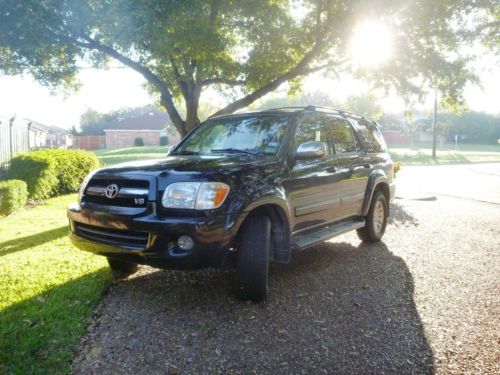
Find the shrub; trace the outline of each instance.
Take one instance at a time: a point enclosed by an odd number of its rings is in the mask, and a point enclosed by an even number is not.
[[[52,158],[46,157],[48,156],[38,151],[30,153],[20,154],[12,159],[7,174],[8,179],[16,179],[24,181],[27,185],[28,193],[29,197],[36,200],[43,199],[56,195],[58,182],[56,166]]]
[[[168,145],[168,137],[166,136],[161,136],[160,139],[160,146],[164,146]]]
[[[395,178],[397,174],[401,168],[401,162],[395,162],[394,165],[394,176]]]
[[[0,181],[0,215],[7,215],[23,207],[27,202],[28,197],[27,186],[25,182],[20,180],[9,180],[5,181]]]
[[[78,150],[42,150],[20,155],[12,159],[8,174],[9,178],[14,178],[25,181],[28,187],[29,197],[36,199],[43,199],[62,194],[77,191],[82,181],[88,173],[98,167],[98,160],[94,154],[86,151]]]
[[[57,176],[58,181],[57,190],[57,194],[64,194],[77,191],[79,187],[86,175],[99,166],[99,162],[94,153],[81,150],[43,150],[39,153],[45,153],[47,157],[52,158],[56,166]]]
[[[134,143],[134,144],[136,147],[140,147],[144,146],[144,140],[142,138],[138,137],[139,138],[135,138]]]

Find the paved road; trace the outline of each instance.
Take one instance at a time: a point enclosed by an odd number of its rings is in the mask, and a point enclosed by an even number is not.
[[[486,163],[482,164],[470,164],[460,165],[416,167],[409,167],[403,166],[398,177],[398,195],[403,197],[436,195],[449,196],[495,203],[500,204],[500,163]]]
[[[440,195],[433,202],[399,198],[392,206],[392,217],[382,244],[364,245],[351,233],[297,255],[290,265],[275,265],[271,268],[269,300],[261,304],[241,303],[232,296],[231,273],[210,270],[192,273],[142,269],[139,274],[113,285],[82,342],[73,367],[74,373],[263,373],[447,373],[500,373],[500,208],[496,203],[481,202],[499,189],[498,180],[486,174],[494,186],[481,187],[481,200],[461,192],[458,198]],[[456,169],[456,173],[479,174],[483,167],[470,166]],[[452,167],[430,167],[428,172],[438,178],[437,168],[451,174]],[[413,178],[408,170],[400,176],[402,184],[410,184],[404,179]]]

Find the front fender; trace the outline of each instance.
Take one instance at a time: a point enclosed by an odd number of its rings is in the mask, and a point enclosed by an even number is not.
[[[260,207],[273,205],[279,208],[285,217],[290,230],[292,221],[291,213],[289,203],[286,196],[285,190],[282,188],[275,188],[266,191],[263,195],[257,197],[239,196],[231,205],[228,212],[225,227],[225,232],[229,234],[233,232],[237,233],[240,227],[249,213]]]

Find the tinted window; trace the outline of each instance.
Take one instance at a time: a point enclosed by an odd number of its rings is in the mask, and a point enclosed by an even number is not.
[[[332,124],[331,128],[335,149],[335,154],[349,153],[356,152],[358,149],[357,143],[351,126],[347,121],[340,119],[332,119]]]
[[[317,115],[306,115],[301,122],[297,128],[295,136],[295,141],[297,146],[303,143],[311,141],[318,141],[325,142],[327,145],[328,154],[333,156],[334,152],[333,143],[332,141],[327,119],[323,116]]]
[[[384,140],[382,135],[378,129],[375,124],[363,121],[358,121],[358,133],[367,151],[376,152],[386,152],[387,150],[386,144]]]

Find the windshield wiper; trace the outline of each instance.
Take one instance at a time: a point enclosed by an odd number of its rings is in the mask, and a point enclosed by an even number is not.
[[[199,155],[199,152],[184,150],[180,150],[182,151],[178,151],[171,154],[172,155]]]
[[[253,151],[244,150],[235,148],[226,148],[222,149],[212,149],[211,152],[219,152],[236,153],[240,153],[250,155],[254,155],[254,156],[259,154],[259,152]]]

